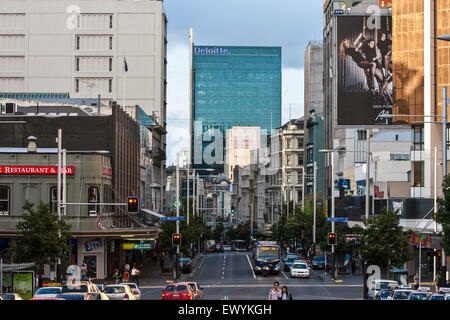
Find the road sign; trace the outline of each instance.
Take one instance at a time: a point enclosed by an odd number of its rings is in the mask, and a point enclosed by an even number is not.
[[[329,222],[347,222],[348,220],[348,218],[326,218],[326,221]]]
[[[174,206],[173,204],[174,208],[181,208],[181,202],[179,201],[174,201]]]
[[[179,220],[184,221],[185,219],[184,215],[183,217],[164,217],[160,219],[163,221],[175,221]]]
[[[249,229],[249,231],[257,231],[257,229]]]

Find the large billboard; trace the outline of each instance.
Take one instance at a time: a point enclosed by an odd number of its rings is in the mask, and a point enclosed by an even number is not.
[[[365,127],[389,124],[393,121],[383,116],[392,114],[393,99],[392,72],[392,16],[354,16],[344,15],[337,17],[337,93],[338,97],[337,104],[336,125],[341,126],[350,126]]]

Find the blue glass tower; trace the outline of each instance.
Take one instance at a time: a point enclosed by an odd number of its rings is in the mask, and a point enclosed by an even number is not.
[[[261,128],[263,134],[270,135],[272,130],[281,126],[281,81],[281,47],[251,47],[229,46],[193,46],[192,59],[192,89],[191,132],[192,162],[196,168],[212,167],[223,172],[223,164],[206,164],[203,160],[201,164],[194,159],[196,136],[202,141],[202,155],[206,147],[212,143],[198,137],[199,130],[195,130],[197,121],[197,129],[201,121],[201,133],[203,134],[210,129],[219,129],[225,140],[226,130],[236,126],[256,126]]]

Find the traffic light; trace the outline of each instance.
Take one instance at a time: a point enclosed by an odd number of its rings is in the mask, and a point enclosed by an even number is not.
[[[336,237],[336,233],[329,233],[328,236],[328,245],[336,245],[336,241],[337,241]]]
[[[177,246],[181,245],[181,234],[177,233],[173,233],[175,234],[172,234],[172,244],[173,246]]]
[[[235,207],[233,206],[231,206],[231,213],[234,213],[235,211]]]
[[[127,202],[127,209],[128,213],[139,213],[139,197],[133,196],[129,196]]]

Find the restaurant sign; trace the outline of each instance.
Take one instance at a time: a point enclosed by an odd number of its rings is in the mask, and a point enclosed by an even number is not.
[[[0,175],[57,175],[57,167],[45,166],[0,166]],[[66,167],[66,175],[74,175],[74,167]]]

